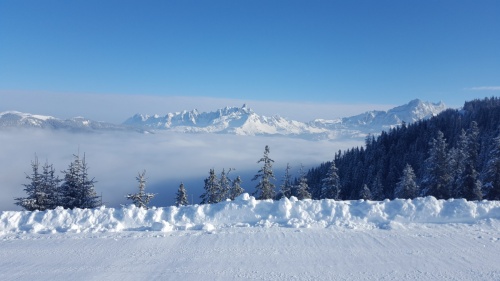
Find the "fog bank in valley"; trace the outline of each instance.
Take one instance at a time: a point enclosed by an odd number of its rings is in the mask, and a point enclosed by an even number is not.
[[[306,169],[332,159],[335,152],[363,143],[358,140],[333,142],[329,141],[310,141],[281,137],[261,137],[207,134],[185,134],[160,131],[154,134],[142,134],[130,132],[100,133],[70,133],[61,131],[31,130],[0,130],[0,153],[2,157],[0,164],[0,181],[1,185],[0,210],[21,210],[14,203],[14,198],[26,196],[22,184],[30,182],[24,176],[31,173],[31,161],[37,156],[42,164],[47,161],[54,166],[59,175],[63,177],[60,171],[65,170],[73,159],[74,154],[85,155],[89,168],[89,173],[97,182],[94,189],[101,195],[106,206],[118,207],[122,204],[131,204],[123,197],[128,193],[137,193],[137,183],[135,179],[138,172],[145,169],[148,180],[147,192],[158,193],[150,205],[165,206],[173,204],[176,190],[183,181],[189,193],[189,202],[200,203],[199,197],[203,191],[203,179],[208,176],[209,169],[214,168],[219,175],[222,169],[236,169],[229,174],[231,178],[241,175],[246,192],[254,192],[256,183],[250,180],[260,167],[257,161],[262,157],[265,145],[269,145],[271,150],[270,156],[275,162],[273,167],[276,174],[276,185],[279,186],[284,168],[288,162],[296,175],[301,163]]]

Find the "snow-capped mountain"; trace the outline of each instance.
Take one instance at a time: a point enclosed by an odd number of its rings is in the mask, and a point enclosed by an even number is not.
[[[274,135],[293,136],[310,139],[333,139],[341,137],[363,137],[369,134],[376,134],[404,123],[410,123],[436,115],[446,108],[443,103],[429,103],[416,99],[405,105],[399,106],[387,111],[372,111],[350,117],[332,120],[318,119],[307,123],[291,120],[278,116],[265,117],[259,115],[245,105],[241,107],[228,107],[212,112],[198,112],[197,110],[169,113],[165,116],[137,114],[125,121],[123,125],[146,129],[168,130],[180,132],[201,133],[222,133],[242,135]]]
[[[126,120],[122,125],[90,120],[82,117],[77,117],[64,120],[53,117],[11,111],[0,113],[0,128],[16,127],[21,128],[34,128],[66,130],[77,132],[102,131],[114,131],[133,130],[141,132],[148,132],[156,130],[166,130],[185,133],[210,133],[244,135],[286,136],[314,140],[326,139],[330,140],[342,138],[362,138],[369,134],[377,135],[382,131],[401,125],[403,122],[410,123],[436,115],[445,109],[443,102],[437,103],[424,102],[418,99],[412,101],[405,105],[399,106],[387,111],[371,111],[355,116],[331,120],[319,119],[309,122],[301,122],[281,117],[277,115],[268,117],[259,115],[245,105],[241,107],[227,107],[211,112],[200,112],[196,110],[169,113],[163,116],[157,115],[145,115],[137,114]]]
[[[424,102],[418,99],[415,99],[404,105],[399,106],[386,111],[378,111],[376,110],[363,113],[355,116],[334,120],[328,120],[318,119],[310,123],[313,126],[332,129],[343,129],[358,130],[364,133],[380,133],[381,131],[390,129],[400,125],[404,122],[408,124],[420,120],[429,118],[438,114],[447,108],[443,102],[436,103]]]
[[[80,132],[85,131],[108,130],[124,130],[129,129],[124,126],[105,122],[95,121],[81,117],[76,117],[64,120],[50,116],[36,115],[14,111],[0,112],[0,128],[16,127],[17,128],[34,128],[63,130],[67,130]]]

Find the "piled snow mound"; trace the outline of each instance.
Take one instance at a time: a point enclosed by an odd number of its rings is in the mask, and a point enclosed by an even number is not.
[[[66,210],[61,208],[42,212],[38,211],[31,212],[5,211],[0,213],[0,234],[19,233],[60,233],[144,231],[204,230],[210,232],[221,228],[240,227],[263,227],[320,228],[335,227],[368,229],[377,228],[392,228],[417,223],[476,223],[482,220],[493,219],[500,220],[500,201],[492,201],[470,202],[463,199],[438,200],[433,197],[419,198],[412,200],[359,201],[311,200],[283,199],[278,201],[266,200],[257,200],[246,193],[234,200],[210,205],[200,205],[143,209],[131,205],[120,209],[107,208]]]

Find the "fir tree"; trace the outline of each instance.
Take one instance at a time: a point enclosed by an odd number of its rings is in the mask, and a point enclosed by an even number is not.
[[[301,164],[300,175],[300,176],[297,187],[296,186],[297,192],[297,197],[299,200],[306,199],[311,199],[311,195],[309,191],[309,187],[307,181],[306,175],[303,168],[304,168]]]
[[[467,163],[466,168],[464,172],[464,176],[462,179],[462,186],[461,184],[462,192],[461,191],[462,197],[468,200],[482,200],[482,183],[478,178],[478,174],[471,163]]]
[[[152,199],[154,198],[155,194],[151,193],[147,193],[145,192],[146,184],[146,180],[145,175],[146,171],[144,170],[142,173],[138,173],[138,175],[136,178],[139,184],[138,189],[139,187],[139,192],[134,194],[129,194],[125,197],[129,200],[132,200],[133,204],[137,207],[139,208],[143,208],[147,209],[148,207],[147,206]]]
[[[264,164],[263,166],[254,177],[252,180],[260,180],[253,195],[256,195],[259,200],[269,199],[273,199],[275,195],[275,186],[272,182],[275,178],[272,170],[272,166],[273,160],[269,158],[269,146],[266,145],[265,148],[264,155],[257,163],[263,162]]]
[[[71,162],[67,170],[63,172],[65,175],[63,183],[61,186],[61,192],[60,203],[63,208],[94,208],[100,205],[97,194],[94,189],[94,179],[89,179],[88,174],[88,167],[85,160],[85,154],[82,161],[78,155],[74,155],[75,161]]]
[[[400,180],[397,184],[395,190],[395,195],[394,193],[395,198],[412,199],[418,196],[418,187],[416,183],[416,177],[413,168],[408,164],[407,164],[403,171],[403,175],[401,176]]]
[[[175,203],[177,207],[182,206],[188,205],[189,204],[187,196],[187,193],[183,183],[181,183],[177,192],[176,197],[176,201]]]
[[[322,181],[322,191],[321,198],[332,199],[338,200],[336,199],[338,199],[341,188],[340,178],[339,178],[338,174],[338,170],[335,164],[335,160],[334,159],[331,163],[325,178]]]
[[[371,200],[372,198],[371,192],[367,185],[365,184],[364,184],[362,189],[361,189],[359,194],[359,198],[365,200]]]
[[[283,177],[283,181],[280,187],[280,193],[277,197],[278,200],[284,197],[289,198],[292,194],[292,176],[290,173],[291,168],[288,162],[285,170],[285,174]]]
[[[80,195],[78,208],[95,208],[100,206],[100,201],[94,188],[95,181],[94,178],[90,179],[88,173],[88,166],[87,166],[85,154],[81,162],[80,187]]]
[[[381,200],[385,199],[384,190],[382,184],[380,173],[377,173],[371,187],[372,199],[375,200]]]
[[[449,193],[448,186],[450,178],[447,167],[447,158],[446,141],[442,132],[438,131],[437,138],[431,140],[429,155],[425,162],[426,166],[426,176],[424,179],[423,184],[425,187],[424,193],[435,197],[439,199],[445,199],[449,198]]]
[[[472,120],[470,129],[468,131],[466,146],[466,152],[465,167],[460,179],[460,196],[468,200],[482,200],[482,182],[478,179],[479,177],[477,170],[476,171],[479,155],[479,139],[478,141],[479,134],[479,130],[475,121]]]
[[[47,161],[42,167],[42,185],[47,198],[46,205],[46,209],[55,209],[60,203],[60,186],[61,179],[55,175],[55,170],[52,164],[50,166]]]
[[[241,186],[242,181],[239,175],[232,183],[231,189],[230,192],[230,199],[233,200],[237,197],[244,193],[244,189]]]
[[[450,191],[452,196],[456,198],[462,197],[462,190],[461,186],[462,182],[462,177],[465,171],[465,166],[467,158],[467,136],[465,130],[462,129],[455,147],[450,150],[447,162],[448,162],[449,171],[450,177]]]
[[[30,180],[30,184],[23,184],[27,197],[21,198],[15,198],[16,203],[15,204],[20,206],[29,211],[39,210],[42,211],[46,209],[46,201],[48,200],[47,195],[44,191],[43,187],[42,176],[39,171],[39,164],[37,156],[35,154],[35,160],[31,162],[32,170],[32,175],[26,175],[26,179]]]
[[[219,188],[217,194],[217,202],[221,202],[226,200],[226,199],[230,198],[230,181],[228,177],[228,176],[232,169],[229,169],[227,175],[224,168],[221,173],[220,179],[219,182]]]
[[[486,195],[487,199],[492,200],[500,200],[500,135],[493,140],[493,147],[490,152],[488,161],[486,167],[486,171],[485,175],[486,181],[486,185],[487,190]]]
[[[214,169],[210,169],[209,176],[204,181],[205,185],[204,186],[205,192],[199,197],[202,199],[201,204],[209,204],[218,203],[219,196],[219,182],[215,173]]]

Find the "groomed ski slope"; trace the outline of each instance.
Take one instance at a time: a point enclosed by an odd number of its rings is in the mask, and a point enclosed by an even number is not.
[[[462,199],[440,200],[430,197],[408,200],[364,201],[304,200],[289,199],[259,201],[245,193],[234,201],[210,205],[141,209],[131,206],[118,209],[70,210],[59,209],[42,212],[20,212],[8,211],[0,213],[0,280],[417,280],[500,280],[500,201],[469,202]]]

